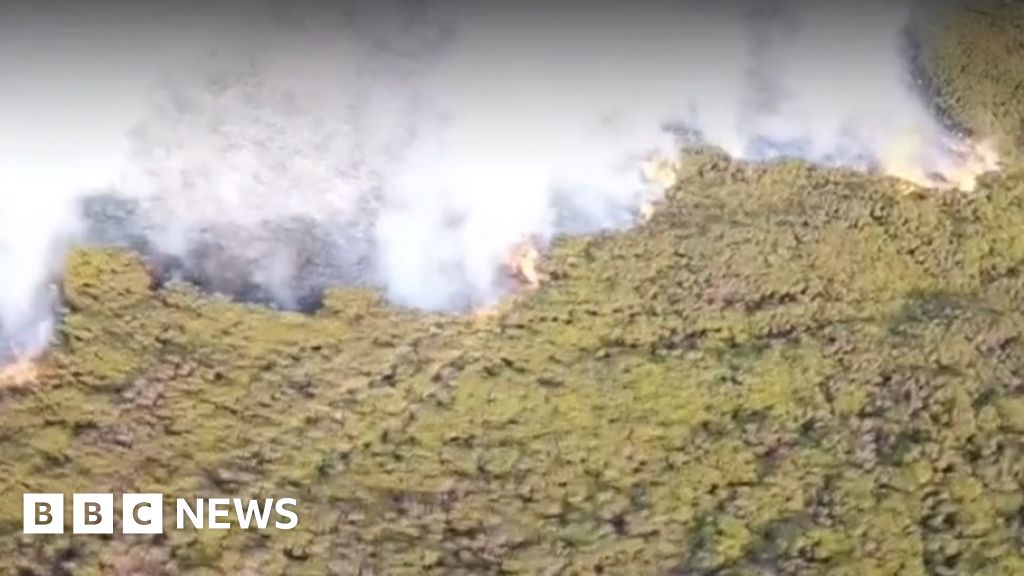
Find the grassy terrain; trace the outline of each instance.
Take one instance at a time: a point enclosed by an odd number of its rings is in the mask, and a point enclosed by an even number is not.
[[[955,120],[976,134],[993,138],[1003,155],[1018,164],[1024,160],[1024,33],[1024,3],[1008,0],[971,0],[970,2],[946,3],[943,10],[933,9],[932,25],[925,30],[927,40],[924,55],[929,74],[939,96],[939,106]]]
[[[132,253],[96,250],[73,253],[63,285],[68,312],[36,386],[0,388],[0,574],[179,574],[681,574],[995,575],[1024,574],[1024,175],[986,177],[974,194],[914,193],[890,180],[789,162],[751,167],[712,153],[692,153],[683,162],[682,179],[650,223],[633,231],[560,241],[544,263],[545,288],[509,302],[491,318],[434,316],[394,309],[366,290],[336,290],[316,315],[285,314],[205,296],[184,285],[153,289],[147,271]],[[300,526],[292,531],[169,531],[161,537],[20,536],[22,492],[163,492],[170,496],[298,497]],[[944,84],[964,123],[1011,132],[1012,98],[998,89],[973,95],[955,77]],[[981,74],[948,64],[958,57],[988,58],[987,49],[956,45],[933,68],[959,74]],[[955,40],[997,41],[978,32]]]
[[[117,252],[78,252],[69,263],[65,289],[70,310],[40,386],[3,391],[0,466],[2,561],[29,574],[53,574],[56,566],[97,575],[134,562],[147,574],[502,573],[694,573],[977,574],[1020,573],[1024,515],[1024,379],[1024,179],[990,179],[977,196],[904,195],[897,183],[791,163],[751,168],[711,154],[688,157],[684,180],[650,225],[626,233],[562,241],[547,262],[548,286],[488,319],[434,317],[387,308],[370,293],[338,290],[316,316],[282,314],[204,297],[182,286],[150,292],[148,276],[133,255]],[[301,527],[291,532],[169,532],[165,538],[19,538],[21,491],[161,491],[169,494],[294,496],[300,499]]]

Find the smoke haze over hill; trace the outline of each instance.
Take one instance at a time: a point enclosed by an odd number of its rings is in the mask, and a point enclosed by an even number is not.
[[[59,271],[62,252],[74,242],[124,243],[140,247],[171,271],[216,290],[299,307],[326,285],[349,282],[378,284],[396,304],[454,311],[489,303],[511,288],[500,267],[509,249],[526,240],[542,245],[556,235],[628,226],[659,189],[640,175],[645,160],[671,156],[680,140],[712,143],[741,158],[764,159],[791,154],[818,162],[884,171],[917,180],[955,176],[964,162],[959,144],[931,114],[909,71],[906,30],[911,9],[904,2],[828,3],[801,1],[708,3],[663,1],[572,3],[431,0],[396,2],[215,2],[175,5],[27,2],[0,0],[0,73],[0,330],[17,354],[45,348],[56,297],[48,287]]]

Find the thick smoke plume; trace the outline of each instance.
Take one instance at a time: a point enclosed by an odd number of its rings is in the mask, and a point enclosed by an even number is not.
[[[763,159],[786,155],[892,173],[921,183],[969,181],[967,149],[935,119],[911,78],[906,50],[909,6],[897,1],[838,5],[808,1],[698,3],[663,0],[593,3],[445,0],[331,3],[222,0],[190,5],[56,3],[0,0],[0,276],[0,330],[14,353],[27,355],[46,347],[56,298],[51,287],[65,249],[74,243],[124,244],[140,248],[168,277],[181,276],[214,290],[294,308],[308,307],[322,287],[348,282],[379,284],[397,304],[450,311],[488,304],[510,288],[500,264],[523,241],[542,247],[555,235],[629,226],[659,189],[641,175],[646,160],[672,156],[680,141],[704,140],[742,158]]]

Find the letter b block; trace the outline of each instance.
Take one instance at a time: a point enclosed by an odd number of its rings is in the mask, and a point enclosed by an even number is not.
[[[23,498],[23,533],[28,534],[62,534],[64,530],[63,513],[64,495],[51,493],[24,493]]]
[[[89,493],[83,494],[75,493],[73,497],[73,534],[113,534],[114,524],[114,509],[113,494],[103,494]]]

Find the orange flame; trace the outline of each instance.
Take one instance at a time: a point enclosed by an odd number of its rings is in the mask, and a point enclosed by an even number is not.
[[[641,165],[641,175],[643,180],[654,188],[642,199],[639,210],[639,219],[641,223],[646,223],[653,217],[657,207],[658,199],[662,193],[672,188],[678,183],[679,173],[679,167],[677,162],[663,157],[654,157]]]
[[[972,191],[976,188],[978,178],[983,174],[999,170],[1001,166],[999,156],[992,142],[986,141],[974,142],[967,140],[952,141],[947,145],[948,159],[945,165],[930,169],[925,161],[926,140],[921,134],[907,133],[893,141],[886,149],[880,163],[880,168],[884,173],[923,187]]]
[[[533,239],[525,239],[514,245],[508,252],[502,264],[503,271],[521,287],[531,291],[538,289],[541,285],[541,275],[539,269],[541,254]],[[472,313],[473,319],[485,321],[500,315],[502,307],[501,303],[496,302],[476,307]]]
[[[505,259],[504,266],[511,276],[529,289],[533,290],[540,287],[541,281],[539,270],[540,253],[532,240],[524,240],[514,246]]]
[[[503,262],[503,270],[521,286],[530,291],[538,289],[542,283],[542,277],[539,267],[542,256],[534,238],[527,238],[515,244],[508,252]],[[658,189],[658,193],[653,192],[642,200],[639,211],[640,221],[645,222],[653,216],[656,206],[656,198],[660,193],[672,187],[677,183],[678,169],[676,162],[662,157],[655,157],[641,165],[641,174],[643,179]],[[477,316],[487,316],[491,310],[485,308],[476,310]]]
[[[678,181],[678,167],[677,163],[669,159],[662,157],[655,157],[645,162],[641,167],[641,173],[643,178],[646,182],[651,183],[662,189],[668,189],[673,187]]]
[[[38,377],[38,370],[36,365],[32,360],[21,359],[0,368],[0,388],[9,387],[18,387],[28,385],[36,382]]]

